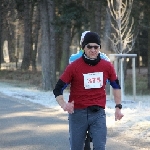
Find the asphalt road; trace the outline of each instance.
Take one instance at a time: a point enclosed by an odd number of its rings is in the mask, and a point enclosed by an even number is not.
[[[0,150],[69,150],[68,133],[68,127],[67,114],[63,114],[55,110],[41,106],[42,105],[32,103],[27,101],[20,100],[6,96],[5,96],[0,93]],[[136,150],[132,147],[131,147],[127,144],[117,141],[113,138],[112,137],[108,137],[107,144],[107,150]]]

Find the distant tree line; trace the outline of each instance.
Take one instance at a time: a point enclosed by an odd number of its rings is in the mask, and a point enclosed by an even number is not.
[[[43,90],[52,90],[56,82],[56,74],[61,73],[68,64],[68,59],[71,54],[76,52],[80,47],[79,43],[81,34],[83,31],[88,30],[96,32],[100,35],[102,43],[102,52],[107,54],[111,53],[115,53],[112,46],[111,41],[111,37],[114,41],[114,30],[111,24],[112,16],[109,12],[108,1],[106,0],[36,0],[0,0],[0,64],[4,62],[3,49],[4,41],[8,41],[8,48],[9,58],[10,62],[14,62],[19,59],[22,58],[21,70],[29,70],[30,65],[33,71],[37,71],[37,63],[41,64],[43,79]],[[133,0],[132,7],[130,15],[134,18],[134,34],[138,33],[135,42],[134,46],[129,53],[135,53],[138,55],[137,60],[137,67],[139,66],[140,58],[143,58],[143,66],[148,67],[148,88],[150,88],[150,42],[148,42],[150,39],[150,0]],[[110,0],[116,8],[120,0]],[[129,30],[132,23],[132,21],[127,24]],[[125,4],[127,0],[122,0]],[[115,21],[113,26],[116,26]]]

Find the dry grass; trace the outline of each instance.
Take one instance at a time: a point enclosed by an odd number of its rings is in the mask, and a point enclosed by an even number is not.
[[[34,72],[30,71],[26,71],[17,70],[13,71],[9,70],[0,70],[0,80],[1,82],[5,82],[9,83],[14,84],[17,86],[33,86],[39,89],[43,88],[42,87],[42,75],[41,71]],[[137,95],[148,95],[150,94],[150,90],[147,89],[147,74],[144,70],[144,72],[141,71],[141,73],[137,72],[136,75],[136,91]],[[130,70],[129,69],[125,82],[125,94],[127,94],[132,95],[132,75]]]
[[[14,71],[13,69],[13,71],[9,70],[1,70],[0,73],[0,80],[1,82],[5,82],[14,84],[18,86],[36,86],[37,88],[41,88],[42,84],[42,73],[39,71],[35,72],[29,71],[24,71],[18,70]]]
[[[140,70],[138,69],[136,69],[136,94],[139,95],[150,95],[150,89],[148,89],[148,77],[147,72],[148,74],[148,69],[146,68],[140,68]],[[125,94],[132,95],[133,91],[132,80],[132,70],[130,69],[128,69],[127,74],[125,81]]]
[[[136,76],[136,91],[137,95],[150,95],[150,89],[146,88],[148,87],[148,80],[146,75],[138,74]],[[125,93],[130,95],[130,93],[131,95],[133,90],[132,81],[132,76],[129,76],[129,74],[125,81]]]

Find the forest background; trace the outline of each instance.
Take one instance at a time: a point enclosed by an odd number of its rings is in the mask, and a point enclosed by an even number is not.
[[[23,83],[33,86],[33,85],[47,91],[53,89],[59,76],[68,64],[70,55],[77,52],[80,48],[80,38],[83,31],[88,30],[98,33],[101,37],[102,47],[101,51],[107,55],[116,53],[114,50],[110,39],[114,38],[114,29],[111,24],[116,26],[115,22],[112,22],[112,17],[109,9],[107,0],[34,0],[0,0],[0,76],[0,80],[18,84]],[[137,54],[136,61],[136,81],[137,94],[141,95],[150,94],[150,18],[150,0],[133,0],[130,18],[134,18],[134,27],[133,34],[135,34],[134,45],[129,53],[130,54]],[[126,58],[124,66],[125,78],[125,94],[132,94],[132,67],[131,58]],[[130,0],[112,0],[114,9],[116,9],[119,2],[121,1],[128,4]],[[133,25],[133,21],[129,21],[128,30]]]

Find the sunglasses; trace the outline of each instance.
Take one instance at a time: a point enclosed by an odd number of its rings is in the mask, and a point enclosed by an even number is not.
[[[93,49],[97,49],[101,46],[97,46],[95,45],[96,46],[87,45],[87,48],[90,49],[95,48]]]

